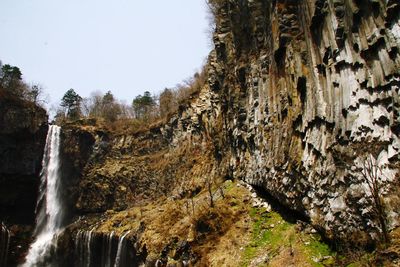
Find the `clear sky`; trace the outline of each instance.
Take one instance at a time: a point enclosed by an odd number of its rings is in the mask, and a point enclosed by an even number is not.
[[[0,60],[4,63],[20,67],[26,82],[37,82],[42,84],[52,103],[57,103],[69,88],[73,88],[83,97],[89,96],[90,92],[99,90],[105,92],[110,89],[118,99],[124,99],[129,103],[137,95],[147,90],[156,93],[167,87],[172,87],[191,75],[202,66],[210,50],[207,32],[206,5],[204,0],[111,0],[0,0]]]

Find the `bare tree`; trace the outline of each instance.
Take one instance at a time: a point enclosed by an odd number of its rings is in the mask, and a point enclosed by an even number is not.
[[[160,116],[164,118],[165,117],[174,112],[176,109],[177,104],[176,103],[174,94],[172,90],[167,88],[165,88],[163,92],[160,94],[159,98],[159,102]]]
[[[371,194],[372,199],[373,203],[372,209],[379,222],[380,227],[382,232],[383,241],[384,241],[386,245],[389,241],[388,229],[387,224],[387,218],[385,206],[384,202],[381,195],[381,190],[384,184],[383,175],[384,177],[382,167],[370,156],[363,160],[361,173],[366,183]]]
[[[32,98],[32,102],[37,103],[39,99],[39,97],[43,92],[43,87],[38,84],[32,84],[30,92],[30,94]]]
[[[131,105],[126,104],[126,102],[122,101],[120,101],[119,104],[121,112],[120,117],[121,118],[130,119],[134,118],[134,113],[133,109]]]

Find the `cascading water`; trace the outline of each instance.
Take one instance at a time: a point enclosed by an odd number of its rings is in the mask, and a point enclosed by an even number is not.
[[[51,250],[54,245],[54,240],[62,228],[63,224],[63,207],[61,197],[61,184],[59,172],[60,164],[59,154],[60,136],[60,126],[51,125],[49,129],[46,140],[45,151],[42,163],[41,181],[36,211],[36,225],[34,233],[36,237],[35,241],[31,245],[23,267],[44,266],[52,266],[49,259],[51,256]]]
[[[126,246],[124,240],[125,242],[125,238],[129,233],[131,231],[127,231],[120,239],[118,245],[116,258],[115,262],[114,267],[120,267],[123,255],[125,255]]]
[[[6,267],[7,265],[7,260],[8,252],[10,237],[10,233],[9,231],[3,223],[1,223],[0,232],[0,267]]]
[[[91,231],[83,231],[79,230],[76,236],[75,247],[77,257],[79,265],[83,267],[90,266],[91,260],[91,253],[93,249],[92,247],[93,245],[92,239],[93,237],[93,230],[94,232],[93,228]]]
[[[109,234],[95,232],[93,229],[89,231],[78,231],[75,242],[75,256],[77,260],[76,266],[87,267],[122,267],[137,266],[139,265],[134,254],[132,256],[133,248],[126,238],[130,231],[125,233],[119,237],[112,232]]]
[[[102,261],[103,262],[105,262],[105,266],[111,266],[112,255],[110,255],[112,251],[112,241],[114,237],[114,232],[112,231],[110,235],[108,235],[105,243],[103,247],[102,255],[104,255]]]

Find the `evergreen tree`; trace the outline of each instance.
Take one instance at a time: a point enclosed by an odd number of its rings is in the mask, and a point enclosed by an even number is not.
[[[2,65],[1,70],[0,82],[1,88],[2,88],[11,92],[15,94],[20,95],[21,93],[19,89],[20,89],[20,85],[22,84],[22,74],[19,68],[15,66],[12,66],[8,64],[4,64],[6,65]]]
[[[102,101],[102,117],[106,120],[112,122],[117,120],[119,115],[120,115],[121,111],[119,104],[116,101],[111,91],[109,91],[103,96]]]
[[[149,91],[145,91],[143,97],[142,95],[138,95],[132,102],[132,106],[134,110],[135,116],[138,119],[148,119],[150,116],[152,111],[156,105],[156,103],[154,99]]]
[[[71,87],[64,95],[61,101],[61,106],[65,108],[66,110],[67,117],[71,119],[77,119],[79,118],[81,114],[80,105],[82,99]]]

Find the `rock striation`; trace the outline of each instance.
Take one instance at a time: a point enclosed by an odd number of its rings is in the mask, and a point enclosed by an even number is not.
[[[399,118],[400,60],[400,2],[393,0],[275,0],[214,0],[209,3],[215,19],[214,50],[210,53],[206,68],[208,80],[197,96],[179,106],[178,112],[163,123],[153,126],[147,131],[117,136],[99,130],[65,130],[65,140],[71,156],[83,147],[85,154],[83,162],[77,162],[78,157],[70,156],[77,173],[74,207],[79,214],[103,212],[110,209],[118,210],[161,197],[179,198],[188,197],[204,187],[204,181],[216,177],[240,179],[250,184],[261,188],[283,205],[304,216],[329,239],[363,244],[374,243],[382,238],[382,233],[399,226],[399,183],[400,122]],[[199,177],[203,183],[195,184]]]
[[[396,1],[311,0],[303,1],[280,0],[274,1],[251,0],[245,1],[213,1],[216,23],[214,57],[211,62],[211,87],[219,96],[222,108],[226,144],[230,144],[229,149],[225,150],[232,176],[262,187],[283,204],[308,216],[311,222],[333,239],[369,240],[378,238],[383,226],[378,221],[373,198],[369,188],[370,180],[365,166],[368,161],[376,170],[378,193],[383,199],[389,229],[399,224],[398,203],[398,186],[392,186],[398,182],[399,131],[400,39],[400,4]]]

